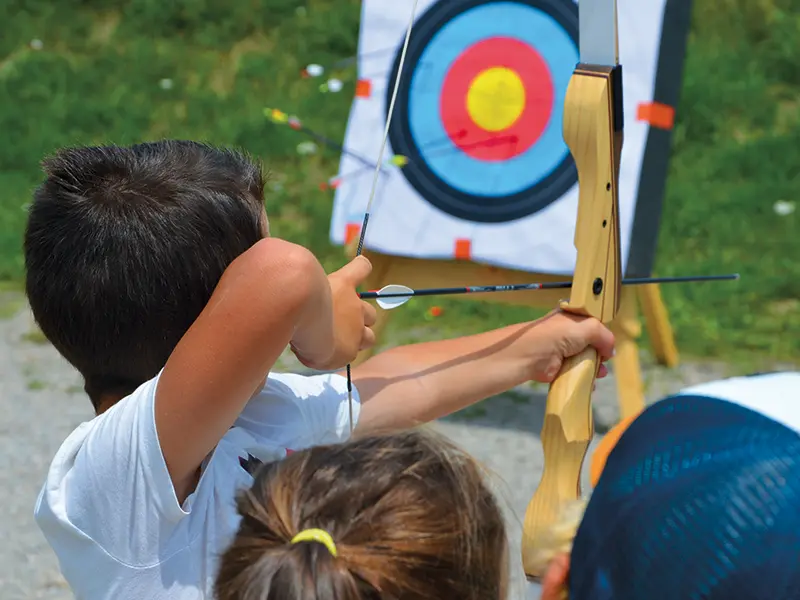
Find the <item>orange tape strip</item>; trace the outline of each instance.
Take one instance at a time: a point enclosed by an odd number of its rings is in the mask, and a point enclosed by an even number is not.
[[[650,103],[640,103],[637,108],[637,120],[647,122],[650,126],[661,129],[669,130],[673,129],[675,120],[675,111],[674,107],[655,102]]]
[[[357,82],[355,92],[356,97],[362,98],[366,98],[370,97],[371,93],[371,81],[364,79],[359,79]]]
[[[471,240],[467,239],[456,239],[454,247],[454,258],[457,260],[471,260]]]
[[[349,244],[359,236],[361,227],[361,224],[357,223],[347,223],[345,231],[345,245]]]

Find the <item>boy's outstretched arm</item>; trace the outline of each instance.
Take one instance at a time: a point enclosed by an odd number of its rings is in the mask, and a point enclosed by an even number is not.
[[[321,369],[340,368],[353,358],[363,344],[364,314],[355,288],[370,271],[369,261],[350,264],[329,278],[315,257],[306,249],[279,239],[269,238],[261,241],[229,265],[207,305],[172,353],[159,379],[155,401],[155,418],[160,446],[180,502],[192,491],[199,466],[233,424],[248,401],[262,384],[275,361],[290,343],[308,364]]]
[[[456,339],[422,343],[391,349],[372,358],[353,370],[354,382],[359,391],[362,407],[357,429],[358,434],[411,427],[448,415],[481,400],[532,380],[547,383],[555,378],[565,358],[577,354],[589,346],[594,346],[604,361],[613,355],[614,338],[612,333],[598,321],[556,311],[537,321],[514,325],[480,334]],[[605,377],[606,369],[602,365],[600,375]]]

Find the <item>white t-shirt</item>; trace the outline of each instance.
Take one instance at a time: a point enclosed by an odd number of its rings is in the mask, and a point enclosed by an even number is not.
[[[730,378],[692,386],[681,391],[680,395],[695,395],[715,398],[735,403],[762,414],[800,433],[800,372],[780,372]]]
[[[100,416],[80,425],[61,446],[51,465],[35,509],[35,519],[59,559],[62,572],[78,600],[188,600],[211,599],[218,561],[239,526],[234,500],[238,491],[251,485],[253,480],[242,464],[252,457],[267,462],[285,457],[287,450],[298,450],[315,445],[340,442],[348,438],[350,429],[346,379],[336,374],[307,376],[271,373],[263,389],[251,401],[205,463],[196,490],[179,506],[160,448],[155,428],[154,399],[158,377],[148,382]],[[353,391],[354,421],[361,410],[357,390]]]

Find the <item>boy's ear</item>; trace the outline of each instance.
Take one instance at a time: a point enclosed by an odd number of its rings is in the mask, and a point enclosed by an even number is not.
[[[556,556],[550,563],[541,584],[541,600],[561,600],[567,597],[566,590],[570,564],[570,558],[567,553],[563,553]]]

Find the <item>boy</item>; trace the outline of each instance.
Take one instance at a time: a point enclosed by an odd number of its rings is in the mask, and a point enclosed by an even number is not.
[[[307,249],[269,236],[260,168],[242,155],[191,142],[169,141],[132,146],[68,149],[43,164],[48,178],[35,193],[25,239],[28,299],[42,331],[67,360],[80,371],[98,416],[73,431],[56,454],[36,506],[36,520],[59,558],[63,574],[79,599],[193,599],[210,597],[219,557],[238,527],[235,492],[252,484],[251,465],[284,457],[288,450],[341,441],[349,436],[348,396],[344,376],[333,374],[311,377],[271,374],[270,369],[287,345],[310,368],[330,371],[344,367],[360,350],[373,344],[374,309],[359,299],[356,289],[370,271],[369,261],[360,257],[329,277]],[[605,359],[611,356],[614,336],[598,322],[555,313],[544,319],[453,341],[443,341],[392,349],[353,370],[356,433],[422,424],[529,380],[550,381],[565,358],[593,344]]]

